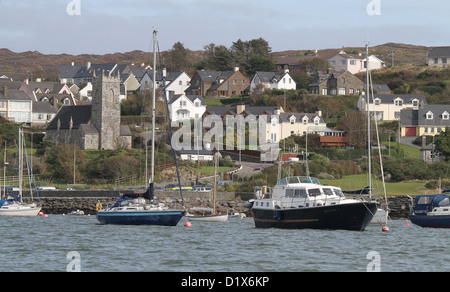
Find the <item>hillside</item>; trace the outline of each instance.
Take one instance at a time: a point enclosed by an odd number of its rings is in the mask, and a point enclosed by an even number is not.
[[[0,49],[0,73],[5,74],[34,72],[39,70],[41,65],[48,65],[69,64],[73,62],[78,65],[84,64],[88,61],[92,63],[103,63],[134,64],[139,65],[143,63],[148,65],[152,59],[152,53],[138,50],[129,52],[100,55],[90,54],[73,55],[65,54],[52,54],[46,55],[36,51],[18,52],[13,52],[8,49]],[[370,48],[370,53],[379,57],[385,61],[387,66],[391,66],[393,57],[395,65],[404,64],[409,64],[420,65],[425,64],[428,53],[432,48],[428,47],[404,44],[390,43],[381,45]],[[275,59],[300,55],[310,50],[291,50],[281,52],[273,52],[272,54]],[[204,51],[191,51],[189,58],[193,62],[201,60],[204,55]],[[357,52],[364,53],[365,47],[350,47],[343,49],[348,52]],[[323,52],[330,52],[337,49],[327,49],[319,51]],[[165,54],[162,52],[163,59]]]

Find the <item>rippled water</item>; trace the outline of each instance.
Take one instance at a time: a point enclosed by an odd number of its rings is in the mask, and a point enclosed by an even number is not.
[[[368,257],[369,252],[375,252],[379,254],[377,265],[381,271],[450,271],[450,255],[446,251],[450,236],[450,230],[442,229],[424,229],[411,224],[407,227],[405,220],[393,221],[388,233],[382,232],[380,226],[369,227],[363,232],[343,231],[256,229],[252,218],[244,219],[231,218],[227,223],[194,222],[192,227],[184,227],[184,219],[175,227],[100,225],[94,216],[83,216],[79,217],[56,215],[49,215],[49,217],[23,218],[0,218],[0,271],[66,271],[75,258],[67,257],[68,253],[74,251],[78,253],[80,270],[87,272],[105,271],[109,272],[132,271],[159,272],[264,272],[338,271],[365,271],[374,258]]]

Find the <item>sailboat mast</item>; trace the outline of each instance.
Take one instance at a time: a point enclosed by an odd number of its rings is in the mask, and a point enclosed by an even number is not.
[[[369,197],[371,197],[372,193],[372,185],[371,166],[371,133],[370,116],[370,112],[369,107],[370,103],[369,94],[370,90],[369,77],[369,56],[368,43],[366,46],[366,95],[367,117],[367,129],[368,157],[368,169],[369,191]]]
[[[154,152],[155,144],[155,131],[156,115],[155,117],[156,111],[156,59],[157,37],[157,32],[155,29],[153,32],[153,87],[152,108],[152,140],[151,161],[151,183],[154,183],[154,174],[155,160],[154,162],[155,156]]]
[[[214,194],[213,201],[213,215],[217,214],[216,213],[216,195],[217,177],[217,168],[218,164],[217,162],[219,154],[219,152],[217,152],[215,153],[214,170],[214,191],[213,196]]]
[[[22,179],[23,171],[23,148],[22,150],[23,145],[22,138],[23,140],[22,130],[23,129],[19,128],[19,146],[18,150],[19,156],[19,192],[20,202],[22,199],[22,191],[23,177]]]

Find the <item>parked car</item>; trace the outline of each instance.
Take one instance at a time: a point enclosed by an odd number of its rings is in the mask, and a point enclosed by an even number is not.
[[[208,192],[212,191],[212,188],[210,187],[198,186],[194,186],[192,189],[192,191],[197,192]]]

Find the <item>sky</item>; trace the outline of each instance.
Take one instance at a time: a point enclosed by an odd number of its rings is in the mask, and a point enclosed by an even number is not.
[[[137,50],[152,51],[152,29],[158,29],[159,46],[162,51],[170,49],[177,42],[183,43],[186,48],[193,50],[203,50],[204,46],[212,43],[229,47],[239,39],[245,41],[262,37],[269,42],[273,52],[289,50],[318,49],[365,46],[367,40],[373,46],[391,42],[430,46],[450,46],[450,1],[444,0],[285,0],[131,0],[124,1],[113,0],[0,0],[0,48],[7,48],[15,52],[36,51],[46,54],[102,54]]]

